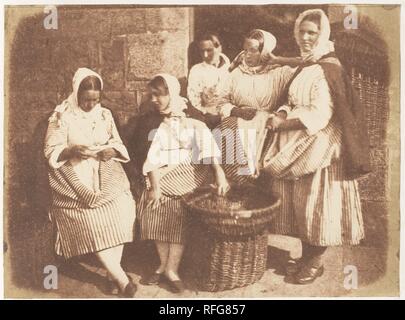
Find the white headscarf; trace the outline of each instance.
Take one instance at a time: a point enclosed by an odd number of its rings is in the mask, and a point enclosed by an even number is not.
[[[268,62],[270,58],[270,55],[275,48],[277,43],[276,37],[269,32],[260,29],[256,29],[253,31],[259,31],[262,35],[264,40],[263,43],[263,47],[261,51],[261,62],[260,66],[252,67],[248,66],[245,62],[245,59],[243,59],[241,64],[239,67],[243,72],[253,74],[264,73],[273,68],[274,68],[274,65],[269,65]]]
[[[161,73],[154,76],[153,79],[157,77],[162,77],[165,81],[168,88],[168,90],[170,98],[169,104],[170,110],[172,115],[179,116],[185,116],[185,113],[182,111],[187,108],[186,102],[188,101],[184,98],[180,96],[180,84],[176,77],[166,73]]]
[[[92,70],[87,68],[79,68],[76,72],[73,78],[72,83],[73,92],[69,95],[70,96],[54,109],[55,114],[61,114],[66,111],[72,111],[79,114],[85,118],[92,118],[98,116],[101,112],[101,106],[99,102],[91,111],[87,112],[83,111],[80,107],[78,103],[78,92],[81,82],[86,78],[90,76],[95,76],[100,80],[101,84],[101,90],[103,87],[103,81],[100,75]]]
[[[313,14],[320,16],[320,24],[319,28],[320,30],[320,34],[316,44],[313,49],[309,52],[305,53],[301,51],[301,56],[304,57],[312,53],[316,61],[324,55],[334,51],[334,46],[333,42],[329,40],[330,36],[330,24],[328,18],[322,9],[313,9],[311,10],[307,10],[301,13],[296,20],[294,29],[294,33],[295,39],[298,45],[299,35],[299,29],[300,25],[306,16]]]

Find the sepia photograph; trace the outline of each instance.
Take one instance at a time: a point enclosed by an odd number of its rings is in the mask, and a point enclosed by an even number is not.
[[[401,57],[400,37],[402,4],[336,4],[327,3],[287,4],[160,4],[4,5],[4,178],[3,182],[4,298],[12,299],[232,299],[400,297],[400,93]]]

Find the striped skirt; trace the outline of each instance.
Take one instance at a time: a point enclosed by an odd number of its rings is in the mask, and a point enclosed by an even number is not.
[[[251,121],[244,121],[235,117],[227,117],[217,128],[213,130],[213,135],[221,151],[222,161],[222,166],[227,178],[232,184],[241,185],[248,182],[254,182],[258,167],[258,160],[260,157],[262,144],[261,141],[263,135],[265,120],[268,117],[267,113],[261,113]],[[249,128],[255,132],[254,136],[247,136]],[[254,145],[247,147],[249,138]]]
[[[139,213],[140,233],[140,240],[155,240],[164,242],[184,244],[187,237],[186,235],[187,231],[187,213],[182,204],[180,197],[170,197],[163,195],[160,199],[160,205],[156,208],[152,208],[146,204],[146,194],[146,189],[143,193],[139,202],[139,208],[142,208]]]
[[[271,232],[281,234],[295,236],[308,243],[319,246],[352,245],[359,244],[360,240],[364,238],[364,230],[360,198],[357,181],[353,180],[343,180],[343,160],[334,161],[330,166],[293,180],[271,178],[272,184],[272,191],[279,194],[281,199],[280,213],[272,220]]]
[[[144,190],[139,201],[139,209],[138,216],[140,227],[140,240],[154,240],[172,243],[184,243],[187,236],[187,224],[188,226],[187,212],[182,203],[181,196],[193,191],[197,188],[210,181],[210,169],[209,165],[191,164],[191,156],[189,161],[181,164],[169,172],[164,173],[164,169],[161,170],[161,175],[160,184],[162,192],[162,196],[160,199],[160,203],[157,208],[153,208],[147,204],[146,200],[147,190]]]
[[[62,255],[66,258],[70,258],[76,256],[96,252],[128,242],[132,242],[134,237],[135,205],[131,192],[129,190],[124,192],[112,201],[97,208],[78,208],[70,209],[66,208],[52,207],[50,211],[50,217],[57,228],[57,239],[55,248],[58,255]]]

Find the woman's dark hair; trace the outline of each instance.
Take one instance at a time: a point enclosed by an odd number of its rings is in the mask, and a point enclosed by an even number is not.
[[[255,29],[251,31],[250,31],[246,38],[247,39],[254,39],[259,41],[259,50],[261,53],[264,46],[264,37],[261,31],[256,29]]]
[[[160,76],[157,76],[151,80],[148,84],[149,87],[158,91],[159,95],[165,96],[169,94],[169,92],[168,87],[164,78]]]
[[[307,15],[302,19],[301,23],[305,21],[309,21],[314,23],[318,25],[318,28],[320,28],[321,16],[320,14],[316,13],[312,13]]]
[[[95,76],[89,76],[85,78],[84,78],[80,84],[78,90],[78,94],[77,92],[78,98],[79,98],[84,91],[90,90],[101,91],[101,82],[99,78]]]
[[[217,34],[213,33],[206,33],[199,37],[199,42],[206,41],[212,41],[213,44],[215,48],[219,48],[217,47],[221,46],[221,42],[219,36]]]

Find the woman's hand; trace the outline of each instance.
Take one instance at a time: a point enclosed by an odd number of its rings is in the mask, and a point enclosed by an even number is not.
[[[83,145],[76,145],[64,150],[66,150],[67,153],[67,156],[69,159],[74,158],[83,159],[87,159],[93,156],[94,156],[94,152],[93,152],[87,147]]]
[[[117,151],[113,148],[107,148],[103,150],[102,150],[97,153],[97,158],[102,161],[107,161],[117,156]]]
[[[213,166],[215,173],[216,182],[216,186],[211,186],[217,189],[217,193],[219,196],[223,196],[229,191],[230,187],[230,186],[227,180],[224,172],[222,168],[219,164],[213,164]]]
[[[274,131],[278,129],[286,120],[286,119],[287,118],[280,114],[272,114],[267,121],[267,127],[272,130]]]
[[[223,196],[229,191],[230,187],[230,186],[225,176],[225,175],[219,177],[218,176],[216,180],[217,188],[217,194],[221,196]]]
[[[279,57],[272,53],[269,53],[268,55],[267,64],[272,65],[276,64],[280,64],[280,62]]]
[[[302,62],[305,63],[309,63],[313,62],[312,63],[316,62],[316,58],[314,57],[313,53],[309,53],[306,57],[302,58]]]
[[[146,199],[147,205],[148,206],[152,206],[153,209],[156,209],[158,206],[159,205],[162,194],[161,193],[160,188],[156,188],[158,189],[151,189],[147,191]]]
[[[257,111],[255,108],[247,107],[234,107],[231,111],[231,116],[237,117],[241,118],[245,120],[252,120],[256,115]]]

